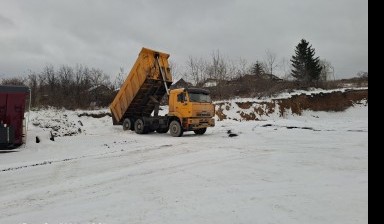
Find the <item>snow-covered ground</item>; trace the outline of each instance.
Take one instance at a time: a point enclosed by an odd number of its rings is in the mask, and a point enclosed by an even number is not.
[[[305,112],[303,116],[275,117],[265,121],[239,122],[228,120],[216,123],[216,127],[208,130],[206,135],[200,137],[188,132],[181,138],[174,138],[167,134],[136,135],[132,132],[124,132],[120,126],[112,126],[110,117],[98,118],[78,117],[79,112],[49,110],[31,113],[27,145],[14,152],[0,152],[0,223],[56,224],[63,223],[101,223],[105,224],[122,223],[166,223],[175,224],[183,223],[232,224],[236,223],[281,224],[368,224],[368,106],[360,105],[341,113]],[[61,136],[70,133],[74,136],[55,137],[55,141],[49,141],[49,131],[53,126]],[[34,141],[37,135],[42,141],[38,144]],[[229,137],[227,133],[235,133],[238,137]]]
[[[285,91],[281,93],[279,93],[273,96],[269,96],[256,98],[242,98],[236,97],[230,101],[241,102],[269,102],[276,99],[286,99],[294,97],[292,96],[297,96],[303,94],[310,96],[309,95],[317,94],[321,93],[324,94],[338,92],[342,92],[342,93],[353,90],[367,90],[370,88],[366,87],[352,87],[348,88],[347,87],[343,88],[331,89],[327,90],[318,88],[310,88],[310,90],[299,90]],[[223,101],[217,101],[214,103],[228,103],[228,99]]]

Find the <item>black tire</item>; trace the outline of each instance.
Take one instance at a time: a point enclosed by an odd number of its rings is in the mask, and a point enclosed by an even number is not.
[[[143,119],[137,119],[135,123],[134,129],[135,127],[135,132],[138,134],[147,134],[148,132],[145,127]]]
[[[169,128],[160,128],[155,131],[158,133],[163,134],[168,132],[169,130]]]
[[[196,130],[193,132],[197,135],[204,135],[206,132],[207,128],[203,128],[201,129]]]
[[[128,130],[133,130],[134,128],[133,124],[132,123],[131,119],[128,118],[124,120],[123,123],[123,130],[127,131]]]
[[[184,134],[182,133],[184,132],[182,127],[179,121],[175,120],[171,122],[169,126],[170,134],[174,137],[180,137]]]

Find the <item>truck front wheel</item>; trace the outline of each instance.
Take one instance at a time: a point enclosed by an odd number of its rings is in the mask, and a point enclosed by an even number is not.
[[[206,132],[207,128],[202,128],[197,130],[196,130],[193,132],[197,135],[204,135]]]
[[[183,134],[183,129],[179,121],[175,120],[171,122],[169,127],[170,131],[170,134],[174,137],[181,137]]]
[[[135,132],[138,134],[147,134],[148,132],[148,130],[147,132],[145,128],[144,121],[141,119],[137,119],[135,123]]]

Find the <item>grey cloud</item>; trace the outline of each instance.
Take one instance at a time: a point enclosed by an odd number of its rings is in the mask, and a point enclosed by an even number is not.
[[[268,48],[282,58],[290,59],[294,52],[294,48],[301,38],[306,38],[316,49],[319,56],[333,63],[339,76],[352,76],[360,70],[368,70],[368,3],[364,0],[292,0],[288,1],[282,0],[200,0],[190,1],[168,0],[159,1],[155,0],[126,1],[120,0],[85,0],[81,1],[69,0],[48,1],[40,0],[29,1],[25,0],[15,1],[3,0],[6,8],[19,13],[3,13],[0,7],[0,20],[0,26],[4,33],[0,35],[0,74],[15,75],[24,73],[30,69],[39,71],[47,62],[55,65],[80,63],[100,68],[112,75],[116,74],[122,65],[127,71],[134,62],[141,47],[150,47],[168,52],[177,64],[183,65],[189,56],[200,57],[208,57],[215,50],[219,50],[229,58],[235,60],[241,57],[251,62],[262,60]],[[19,28],[10,30],[3,28],[4,24]]]
[[[14,22],[10,19],[4,16],[3,17],[0,13],[0,28],[3,29],[10,28],[14,26]]]

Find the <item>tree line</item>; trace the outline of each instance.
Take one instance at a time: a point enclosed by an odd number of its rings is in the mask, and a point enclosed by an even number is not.
[[[218,50],[212,53],[210,59],[196,58],[190,57],[183,68],[175,63],[171,62],[170,65],[175,80],[182,78],[198,87],[205,87],[206,82],[211,80],[215,82],[215,87],[210,89],[218,100],[231,94],[270,91],[268,90],[276,87],[275,82],[283,80],[289,80],[308,85],[315,85],[332,77],[333,73],[333,67],[331,63],[316,56],[315,50],[306,39],[302,39],[296,47],[293,55],[290,61],[284,60],[278,62],[276,54],[268,50],[266,52],[263,60],[258,60],[254,63],[248,64],[247,60],[241,59],[236,62],[227,59]],[[82,65],[77,65],[73,67],[66,65],[55,68],[51,65],[44,67],[41,72],[31,72],[27,77],[21,78],[17,78],[3,79],[1,85],[24,85],[30,87],[32,94],[31,103],[33,107],[49,106],[60,107],[64,107],[69,109],[82,108],[88,108],[91,106],[97,106],[106,107],[111,103],[116,93],[115,90],[119,88],[126,78],[126,74],[122,68],[113,83],[109,76],[101,70],[96,68],[92,68]],[[280,75],[276,75],[278,68],[280,71]],[[232,84],[236,82],[236,87]],[[232,90],[228,87],[232,85]],[[252,79],[246,76],[252,76]]]
[[[196,58],[190,57],[181,73],[178,67],[176,74],[184,79],[189,81],[198,86],[203,84],[206,80],[210,80],[214,79],[218,82],[224,82],[235,78],[239,78],[245,75],[255,75],[263,79],[274,79],[278,78],[288,80],[293,80],[310,84],[314,84],[321,81],[325,81],[332,78],[334,79],[334,69],[331,63],[325,59],[321,59],[315,55],[315,49],[304,39],[302,39],[295,49],[295,53],[289,62],[285,58],[279,61],[277,56],[274,52],[267,50],[263,59],[250,64],[246,60],[240,59],[237,63],[227,59],[218,51],[212,53],[210,59]]]
[[[44,67],[41,72],[31,72],[26,78],[11,78],[2,80],[2,85],[21,85],[28,86],[32,92],[31,97],[31,103],[32,107],[50,106],[57,107],[62,107],[70,109],[84,108],[88,108],[91,106],[108,106],[113,98],[113,93],[117,86],[120,86],[121,83],[113,82],[110,81],[110,77],[101,70],[96,68],[92,68],[82,65],[78,65],[74,67],[66,65],[55,68],[51,65],[49,65]]]

